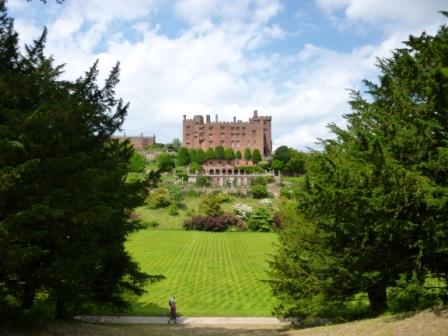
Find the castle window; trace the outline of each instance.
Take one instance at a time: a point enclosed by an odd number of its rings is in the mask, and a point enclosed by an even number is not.
[[[255,136],[256,134],[256,130],[252,130],[252,136]]]

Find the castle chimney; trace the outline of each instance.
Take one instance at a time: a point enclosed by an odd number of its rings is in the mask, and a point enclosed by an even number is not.
[[[218,123],[218,114],[216,114],[215,117],[215,122]]]
[[[210,123],[210,115],[206,115],[206,123]]]
[[[183,119],[185,122],[186,118],[186,115],[183,115]]]
[[[254,115],[253,116],[254,118],[258,117],[258,111],[256,110],[254,110]]]
[[[236,123],[236,116],[233,117],[233,122]]]

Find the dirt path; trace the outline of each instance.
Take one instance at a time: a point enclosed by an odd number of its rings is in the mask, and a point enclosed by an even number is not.
[[[275,325],[280,326],[289,324],[285,321],[281,321],[276,318],[270,317],[179,317],[177,320],[177,324],[184,325]],[[168,317],[157,317],[135,316],[76,316],[75,319],[83,322],[113,324],[168,324]]]

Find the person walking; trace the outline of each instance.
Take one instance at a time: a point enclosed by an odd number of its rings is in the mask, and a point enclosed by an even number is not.
[[[176,311],[176,301],[174,296],[172,296],[169,301],[170,311],[170,318],[168,321],[169,324],[172,321],[177,324]]]

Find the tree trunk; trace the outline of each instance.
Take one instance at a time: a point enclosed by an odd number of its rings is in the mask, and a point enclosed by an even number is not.
[[[22,299],[22,303],[21,305],[22,309],[29,309],[33,307],[36,292],[35,288],[30,288],[30,287],[25,289],[23,294],[21,298]]]
[[[384,282],[385,281],[380,281],[369,288],[368,292],[368,296],[371,310],[375,315],[379,315],[387,309],[387,297],[386,286]]]
[[[58,296],[56,302],[56,319],[63,319],[65,316],[65,303],[64,299]]]

